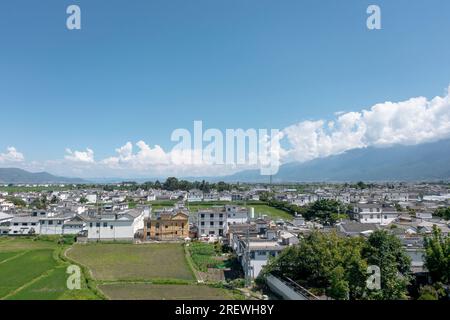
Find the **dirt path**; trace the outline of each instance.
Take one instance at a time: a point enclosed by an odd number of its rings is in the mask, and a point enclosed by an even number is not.
[[[0,263],[1,264],[8,262],[17,258],[23,255],[24,255],[30,251],[28,250],[20,253],[19,253],[16,255],[2,261]]]
[[[1,300],[5,300],[10,297],[13,296],[22,290],[33,284],[41,279],[46,277],[50,275],[55,269],[54,267],[53,269],[49,270],[46,271],[37,277],[28,282],[21,286],[10,292],[6,295],[1,298]]]

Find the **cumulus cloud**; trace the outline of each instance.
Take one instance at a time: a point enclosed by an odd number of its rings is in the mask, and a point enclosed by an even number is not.
[[[291,147],[286,152],[286,160],[293,160],[303,162],[322,157],[339,154],[352,149],[361,148],[372,146],[379,147],[397,145],[413,145],[445,139],[450,137],[450,98],[448,93],[443,97],[436,97],[430,100],[424,97],[419,97],[400,102],[388,102],[377,104],[366,110],[355,112],[339,113],[334,121],[319,120],[315,121],[302,121],[283,130]]]
[[[24,160],[24,155],[20,152],[14,147],[8,147],[5,153],[0,153],[0,163],[12,163],[23,162]]]
[[[84,151],[73,151],[67,147],[66,152],[65,159],[72,162],[83,163],[94,163],[94,151],[88,148]]]
[[[124,146],[116,149],[117,155],[105,159],[100,162],[112,168],[125,167],[136,169],[148,169],[149,166],[154,165],[160,165],[169,163],[169,156],[159,145],[155,145],[153,148],[141,140],[136,143],[138,149],[138,153],[133,153],[133,146],[131,142],[127,142]]]

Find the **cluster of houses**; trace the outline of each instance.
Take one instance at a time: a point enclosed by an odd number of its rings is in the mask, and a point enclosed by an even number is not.
[[[446,236],[449,232],[450,223],[433,215],[437,208],[450,206],[450,190],[443,185],[403,185],[383,186],[361,189],[342,186],[307,186],[299,190],[280,187],[253,187],[250,191],[230,193],[229,204],[202,207],[194,212],[189,209],[189,203],[225,199],[223,194],[212,192],[206,194],[194,189],[190,192],[158,190],[117,191],[81,190],[56,192],[46,195],[50,202],[46,210],[18,210],[7,198],[13,196],[29,203],[43,195],[35,192],[9,195],[0,193],[0,235],[18,236],[23,235],[77,235],[77,241],[188,241],[194,239],[225,242],[236,253],[246,275],[255,279],[271,257],[275,257],[286,247],[297,244],[305,236],[314,230],[325,232],[336,231],[346,236],[367,236],[379,229],[387,229],[400,238],[413,262],[413,271],[418,274],[425,273],[422,256],[423,248],[423,236],[432,232],[433,226],[438,226]],[[256,215],[251,205],[245,207],[235,204],[232,200],[257,200],[262,192],[269,192],[278,200],[301,206],[323,199],[339,200],[352,206],[348,219],[339,220],[334,226],[324,226],[312,221],[307,221],[299,214],[289,220],[273,219],[268,215]],[[149,201],[174,199],[177,203],[169,208],[153,209]],[[130,200],[136,204],[129,208]]]

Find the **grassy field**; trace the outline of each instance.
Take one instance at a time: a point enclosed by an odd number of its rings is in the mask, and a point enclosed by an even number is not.
[[[259,204],[255,205],[252,205],[248,207],[253,207],[255,210],[255,216],[261,215],[266,215],[272,218],[277,219],[292,220],[293,216],[286,212],[282,210],[263,204]]]
[[[0,299],[35,299],[40,300],[53,299],[94,299],[97,297],[84,286],[81,290],[76,290],[72,291],[67,289],[66,282],[68,276],[65,272],[69,264],[63,261],[58,258],[58,252],[64,248],[56,244],[56,241],[44,241],[21,238],[1,238],[0,243]]]
[[[67,252],[67,256],[77,262],[89,268],[95,280],[111,281],[124,280],[176,279],[185,280],[194,280],[194,277],[186,262],[183,248],[181,244],[144,244],[140,245],[126,244],[114,244],[99,244],[75,245]]]
[[[233,205],[247,206],[248,208],[253,207],[255,210],[255,215],[266,215],[274,219],[292,220],[292,215],[282,210],[268,206],[262,202],[256,201],[248,202],[246,203],[242,201],[236,202],[215,201],[213,202],[199,202],[189,203],[188,205],[190,212],[194,214],[203,209],[208,209],[214,206],[220,206],[228,204]],[[156,201],[151,203],[153,210],[173,207],[174,203],[166,201]]]
[[[100,286],[100,289],[112,300],[122,299],[127,300],[208,300],[229,300],[236,297],[229,291],[223,289],[210,287],[206,285],[198,285],[194,284],[190,285],[170,285],[148,284],[143,283],[139,284],[105,284]]]

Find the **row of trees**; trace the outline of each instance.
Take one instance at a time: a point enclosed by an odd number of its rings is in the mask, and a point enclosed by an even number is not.
[[[214,189],[220,192],[225,191],[229,191],[235,188],[239,188],[239,185],[235,185],[226,183],[222,181],[215,183],[211,183],[204,180],[200,181],[195,181],[179,180],[174,177],[170,177],[162,182],[158,180],[154,182],[149,181],[142,184],[139,184],[135,182],[130,182],[124,183],[119,187],[111,185],[107,185],[103,186],[103,190],[108,191],[112,191],[117,189],[135,191],[139,189],[147,191],[151,189],[161,189],[171,191],[179,190],[188,191],[194,189],[198,189],[204,192],[209,192]]]

